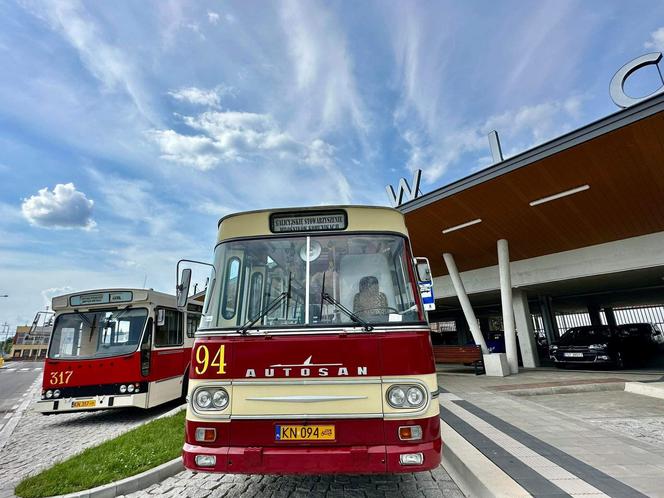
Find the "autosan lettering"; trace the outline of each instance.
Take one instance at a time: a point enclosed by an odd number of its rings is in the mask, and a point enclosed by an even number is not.
[[[321,364],[312,363],[312,355],[301,364],[275,364],[263,369],[263,376],[268,378],[277,376],[290,377],[307,377],[350,376],[349,368],[340,363],[319,363]],[[368,375],[368,368],[365,366],[356,366],[353,373],[358,376],[364,376]],[[252,368],[247,368],[245,375],[246,378],[257,378],[256,369]]]

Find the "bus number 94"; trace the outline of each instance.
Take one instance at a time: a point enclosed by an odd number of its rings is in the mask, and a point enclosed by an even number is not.
[[[217,367],[216,374],[225,374],[225,345],[220,345],[213,357],[210,350],[207,345],[201,345],[196,349],[195,358],[195,373],[198,375],[203,375],[208,371],[209,367]],[[213,361],[210,361],[211,356]]]

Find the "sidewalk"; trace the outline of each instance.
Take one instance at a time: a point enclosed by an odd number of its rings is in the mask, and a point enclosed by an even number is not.
[[[439,371],[438,382],[443,390],[440,395],[441,417],[450,429],[462,437],[484,456],[487,466],[494,464],[513,481],[512,492],[502,492],[503,496],[511,495],[520,487],[526,496],[608,496],[621,497],[664,496],[664,402],[660,399],[624,392],[625,381],[658,381],[660,376],[619,372],[581,372],[546,370],[531,370],[506,378],[487,377],[451,370]],[[501,489],[491,489],[492,494],[501,495]]]

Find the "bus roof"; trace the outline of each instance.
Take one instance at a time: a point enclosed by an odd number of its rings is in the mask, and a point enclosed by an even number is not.
[[[105,289],[95,289],[76,292],[54,297],[52,300],[52,307],[53,311],[57,311],[69,308],[72,309],[83,309],[116,306],[124,306],[128,304],[143,303],[152,303],[169,307],[176,307],[175,296],[150,289],[126,288],[107,288]],[[190,297],[189,302],[195,302],[193,297]]]
[[[275,236],[293,234],[349,232],[395,232],[408,235],[403,214],[396,209],[379,206],[342,206],[327,206],[305,207],[260,210],[237,213],[225,216],[219,220],[218,242],[230,239],[259,236]]]

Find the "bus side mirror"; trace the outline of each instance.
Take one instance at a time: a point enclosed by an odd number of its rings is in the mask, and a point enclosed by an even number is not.
[[[192,271],[189,267],[182,270],[180,281],[176,288],[177,304],[178,309],[183,310],[186,306],[187,302],[189,293]]]
[[[425,311],[431,311],[435,310],[435,299],[433,289],[433,284],[429,261],[427,258],[415,258],[415,262],[418,284],[423,305]]]
[[[417,278],[419,282],[430,282],[432,279],[431,272],[428,260],[424,258],[416,258],[416,262]]]

